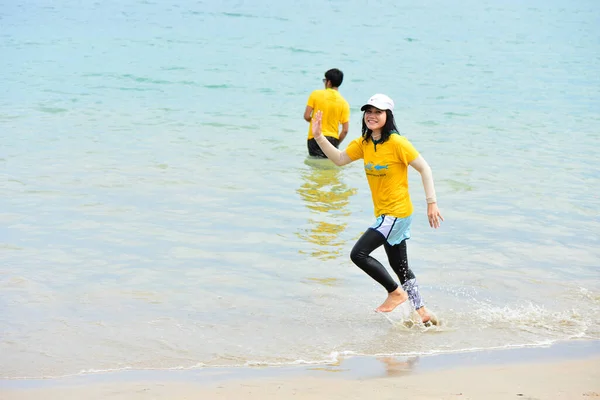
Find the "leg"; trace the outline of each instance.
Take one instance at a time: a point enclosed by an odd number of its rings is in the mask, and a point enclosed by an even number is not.
[[[385,312],[389,312],[408,299],[407,295],[392,278],[384,266],[369,254],[386,242],[385,237],[380,233],[372,229],[368,229],[357,242],[351,252],[350,257],[354,263],[371,277],[383,286],[388,291],[388,297],[385,302],[376,309],[376,311]]]
[[[408,280],[415,279],[415,275],[410,269],[408,265],[406,242],[404,239],[402,242],[396,245],[392,246],[386,241],[384,244],[384,246],[390,265],[399,278],[401,284],[404,285]]]
[[[406,244],[406,240],[404,240],[400,243],[393,246],[386,242],[385,241],[384,246],[390,265],[399,278],[403,288],[407,293],[417,312],[421,317],[423,323],[427,322],[431,319],[424,305],[415,276],[408,264]]]

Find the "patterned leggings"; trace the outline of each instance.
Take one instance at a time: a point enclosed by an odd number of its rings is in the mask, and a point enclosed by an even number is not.
[[[406,245],[406,240],[394,246],[390,245],[382,234],[373,229],[369,228],[356,243],[351,252],[350,258],[354,263],[371,277],[379,283],[390,293],[397,289],[398,285],[390,275],[385,267],[378,261],[369,254],[382,245],[383,245],[390,265],[398,277],[403,288],[407,293],[416,310],[423,307],[424,303],[419,292],[418,285],[414,274],[409,268],[408,263]]]

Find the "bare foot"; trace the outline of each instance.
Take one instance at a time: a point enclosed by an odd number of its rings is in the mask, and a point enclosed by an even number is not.
[[[424,306],[416,310],[419,315],[420,316],[423,323],[424,324],[429,324],[437,325],[437,320],[431,316]]]
[[[397,306],[408,300],[408,294],[399,287],[393,292],[389,293],[387,299],[374,311],[379,312],[390,312],[394,310]]]

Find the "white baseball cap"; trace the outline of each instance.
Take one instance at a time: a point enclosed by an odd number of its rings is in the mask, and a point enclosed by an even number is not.
[[[361,111],[364,111],[368,106],[372,106],[381,110],[388,110],[393,111],[394,107],[394,103],[392,99],[386,95],[382,94],[376,94],[371,96],[367,103],[361,107]]]

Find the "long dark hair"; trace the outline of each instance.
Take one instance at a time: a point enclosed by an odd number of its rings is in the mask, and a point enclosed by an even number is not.
[[[399,132],[396,126],[393,114],[391,110],[385,110],[386,114],[386,122],[381,131],[381,139],[376,143],[383,143],[388,140],[391,134]],[[365,122],[365,113],[363,113],[362,124],[362,136],[364,141],[368,141],[372,135],[372,130],[368,129]]]

